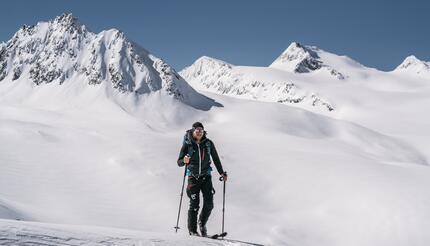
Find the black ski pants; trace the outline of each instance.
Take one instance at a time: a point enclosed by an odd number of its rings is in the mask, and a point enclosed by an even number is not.
[[[187,195],[190,199],[190,203],[188,213],[188,230],[191,232],[197,232],[197,219],[199,207],[200,199],[200,191],[203,195],[203,207],[199,217],[200,222],[202,225],[206,225],[212,210],[214,206],[213,201],[214,190],[212,184],[211,175],[206,175],[197,179],[192,176],[188,176],[188,183],[186,191]]]

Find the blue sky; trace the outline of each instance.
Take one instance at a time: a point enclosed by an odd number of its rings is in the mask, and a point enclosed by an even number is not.
[[[189,64],[202,55],[212,56],[234,64],[247,65],[268,66],[291,42],[296,41],[309,45],[314,45],[331,52],[348,56],[365,65],[383,70],[390,70],[402,62],[407,55],[413,54],[421,59],[430,61],[430,3],[423,1],[370,1],[366,0],[344,1],[321,1],[221,0],[195,0],[129,1],[125,0],[115,1],[71,1],[59,0],[58,1],[8,1],[2,3],[2,13],[0,17],[0,41],[7,41],[22,24],[34,24],[38,21],[49,20],[64,12],[71,12],[90,29],[95,32],[114,27],[125,32],[127,36],[166,61],[178,70]]]

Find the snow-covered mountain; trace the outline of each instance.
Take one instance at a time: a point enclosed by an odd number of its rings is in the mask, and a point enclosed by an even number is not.
[[[198,59],[191,65],[180,71],[181,76],[185,78],[196,89],[242,98],[272,102],[278,102],[320,112],[329,112],[337,109],[336,98],[332,98],[323,92],[324,88],[319,88],[328,81],[333,84],[365,78],[376,71],[362,65],[348,57],[336,55],[313,46],[306,46],[294,41],[287,49],[267,67],[236,66],[220,60],[204,56]]]
[[[212,101],[199,94],[184,81],[172,67],[146,50],[127,38],[122,31],[114,29],[103,31],[97,34],[90,31],[71,14],[64,14],[48,22],[40,22],[33,26],[24,25],[10,40],[0,45],[0,82],[11,81],[18,83],[29,81],[35,85],[41,85],[52,83],[60,85],[64,83],[85,83],[96,86],[102,84],[109,90],[140,95],[158,92],[168,95],[185,103],[206,108]]]
[[[421,61],[413,56],[409,57],[392,72],[386,72],[367,67],[346,56],[340,56],[323,50],[314,46],[307,46],[293,41],[287,49],[267,67],[233,65],[227,62],[205,56],[198,59],[192,64],[179,72],[193,87],[199,90],[242,98],[270,102],[276,102],[295,106],[317,112],[325,112],[336,111],[354,98],[356,94],[351,93],[351,89],[369,90],[369,94],[375,91],[418,91],[428,85],[425,81],[428,77],[430,66],[428,62]]]
[[[208,91],[225,95],[233,96],[241,98],[289,104],[299,104],[309,108],[314,107],[326,111],[330,111],[334,110],[334,106],[327,100],[314,91],[304,89],[296,84],[289,78],[278,76],[283,73],[270,68],[256,67],[235,66],[224,61],[204,56],[195,61],[191,66],[187,67],[180,71],[181,76],[197,89]]]
[[[335,60],[340,60],[344,63],[354,64],[356,66],[360,66],[359,64],[352,60],[346,57],[338,57],[338,56],[324,51],[314,46],[305,46],[297,42],[292,42],[288,47],[269,67],[276,68],[291,72],[298,73],[307,73],[315,71],[322,71],[331,75],[335,77],[340,80],[346,79],[347,75],[340,72],[334,66],[338,65]]]
[[[394,70],[394,72],[403,73],[407,73],[411,75],[415,74],[416,75],[425,76],[429,76],[427,77],[430,81],[430,62],[423,61],[419,59],[412,55],[407,57],[406,57],[404,61]]]

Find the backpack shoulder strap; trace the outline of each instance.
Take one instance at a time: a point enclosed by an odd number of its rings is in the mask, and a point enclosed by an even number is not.
[[[212,144],[211,145],[211,140],[208,139],[206,142],[206,149],[207,147],[209,154],[211,152],[211,148]]]
[[[192,144],[188,138],[188,135],[187,137],[188,132],[186,132],[183,138],[183,145],[186,145],[188,150],[188,155],[191,156],[192,156],[193,152],[194,154],[194,149],[192,145]]]

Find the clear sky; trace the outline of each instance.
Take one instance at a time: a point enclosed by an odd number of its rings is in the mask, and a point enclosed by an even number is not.
[[[128,37],[165,60],[178,70],[190,64],[200,56],[205,55],[221,59],[234,64],[247,65],[268,66],[291,42],[296,41],[309,45],[314,45],[331,52],[342,55],[346,55],[365,65],[383,70],[390,70],[402,62],[407,55],[413,54],[421,59],[430,61],[430,1],[413,1],[341,0],[337,1],[321,0],[314,1],[260,0],[185,0],[133,1],[124,0],[110,1],[91,1],[42,0],[38,1],[6,1],[1,3],[0,28],[0,41],[7,41],[24,24],[34,24],[38,21],[48,20],[65,12],[72,13],[91,30],[95,32],[114,27],[125,32]]]

